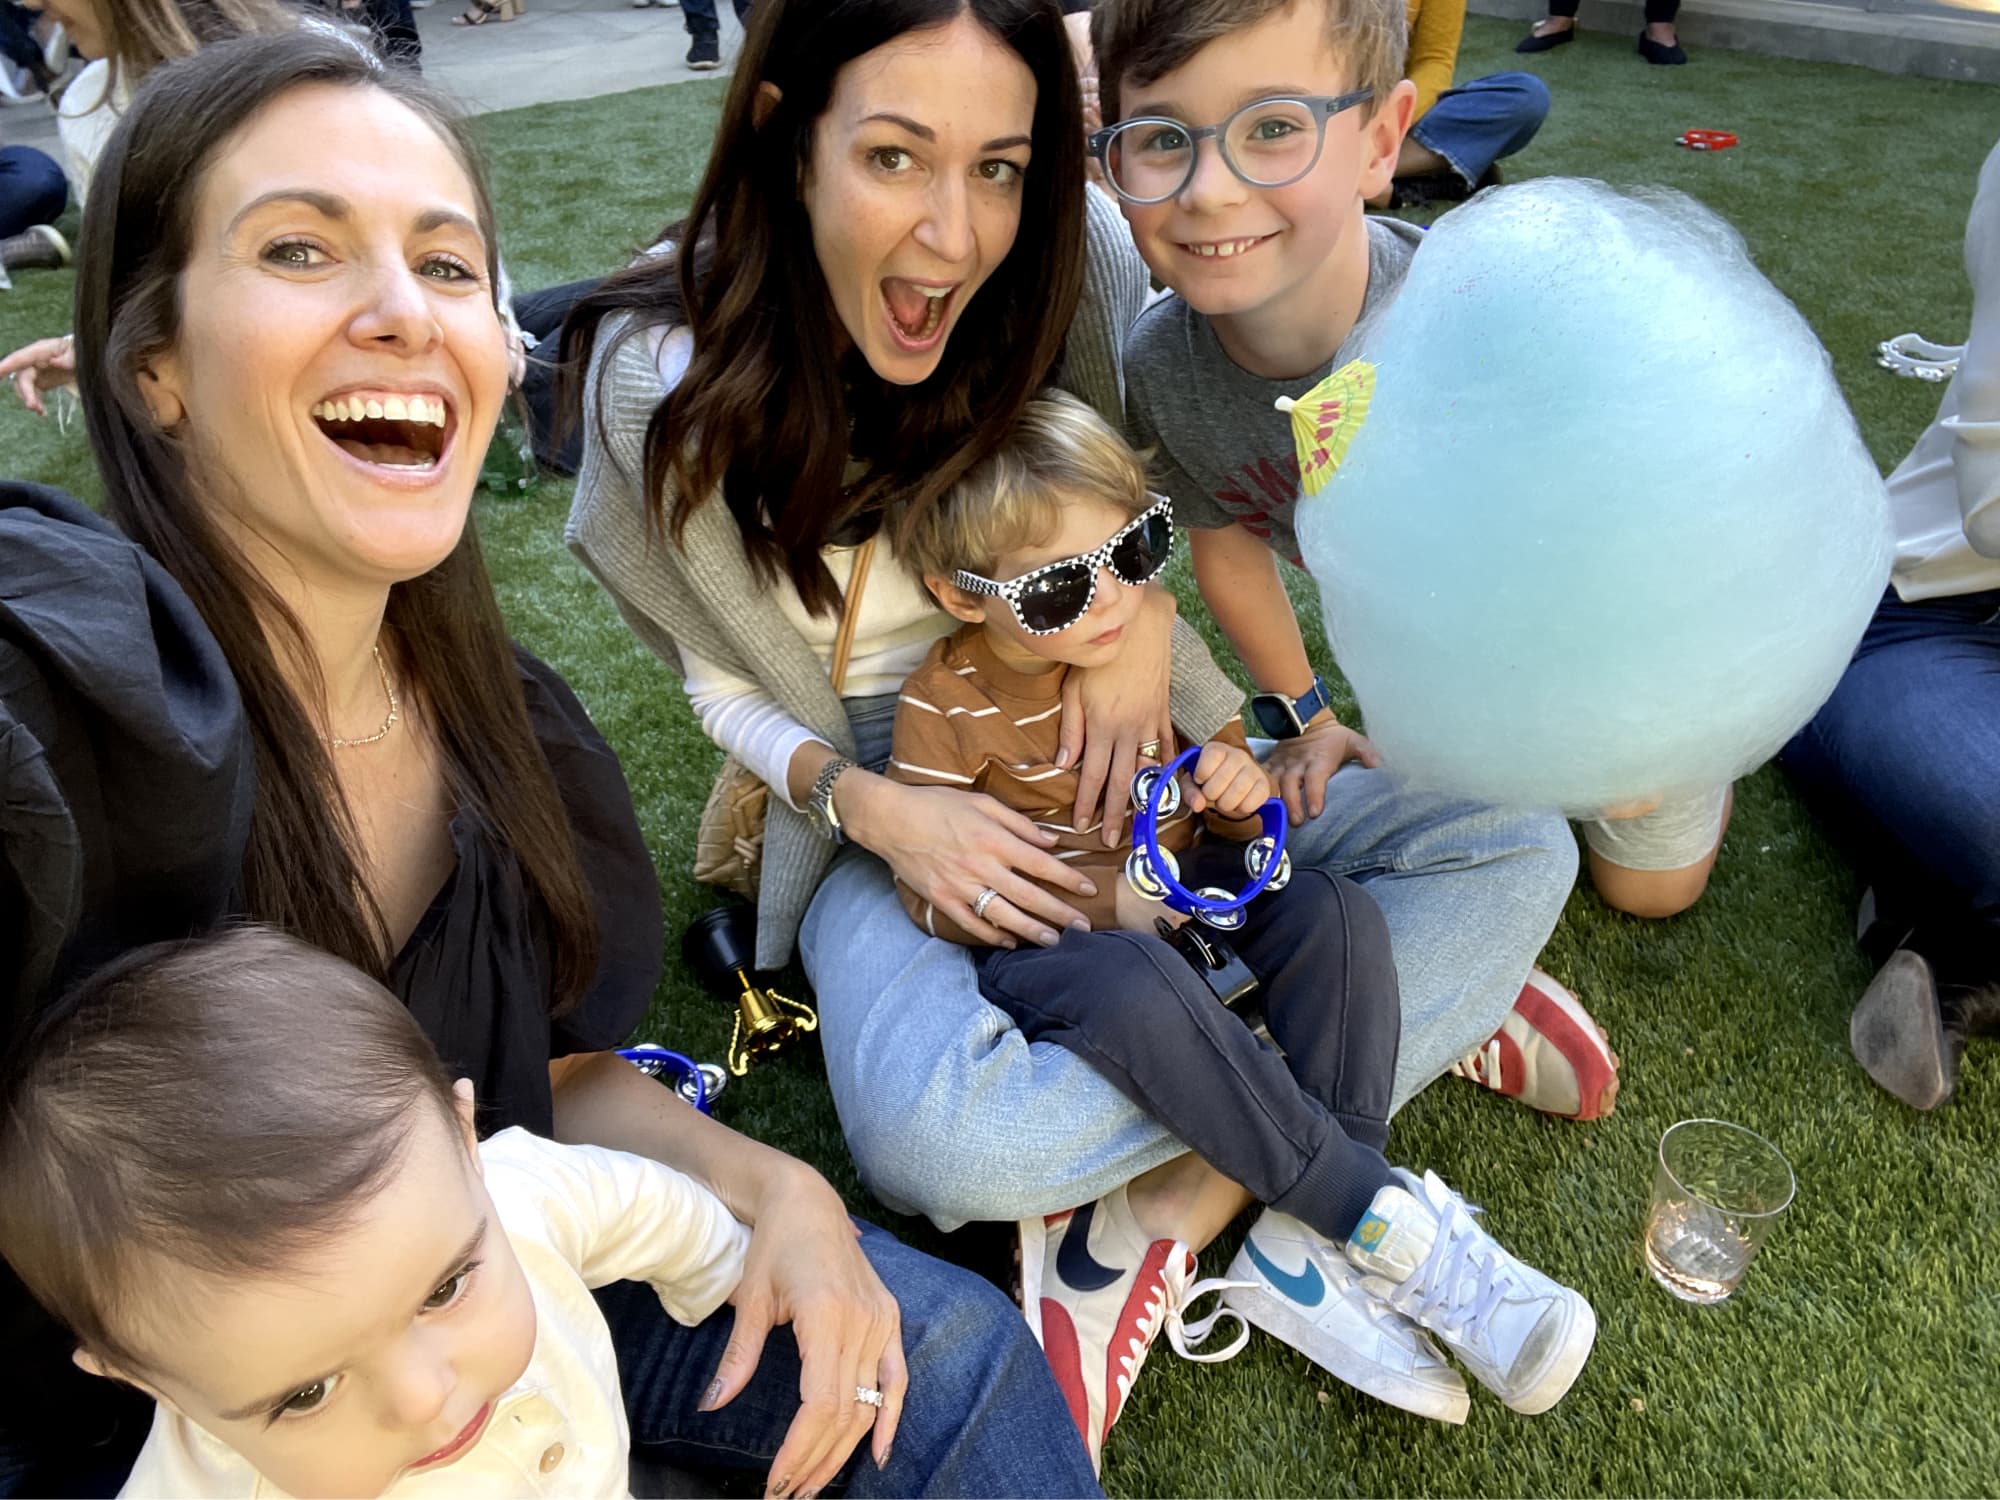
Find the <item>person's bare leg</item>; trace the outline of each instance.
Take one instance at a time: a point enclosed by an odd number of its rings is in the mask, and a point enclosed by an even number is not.
[[[1626,914],[1648,919],[1660,919],[1680,914],[1690,908],[1704,892],[1717,859],[1722,839],[1719,832],[1715,845],[1703,859],[1690,866],[1664,871],[1636,870],[1621,866],[1602,856],[1595,848],[1589,850],[1589,869],[1594,888],[1607,905]],[[1721,822],[1725,831],[1733,809],[1733,786],[1725,803]]]
[[[1643,33],[1647,39],[1662,46],[1674,46],[1678,43],[1676,22],[1647,23]]]
[[[1572,16],[1548,16],[1537,22],[1533,29],[1532,34],[1538,37],[1551,35],[1574,29],[1576,19]]]
[[[1127,1200],[1136,1221],[1149,1239],[1179,1239],[1195,1252],[1204,1248],[1253,1201],[1250,1194],[1193,1153],[1187,1153],[1138,1176],[1127,1187]]]

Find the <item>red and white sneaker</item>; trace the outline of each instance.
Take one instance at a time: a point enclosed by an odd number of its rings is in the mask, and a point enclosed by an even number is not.
[[[1196,1259],[1183,1242],[1166,1239],[1148,1240],[1133,1217],[1123,1186],[1091,1204],[1043,1218],[1021,1219],[1021,1298],[1027,1321],[1041,1343],[1095,1468],[1100,1467],[1103,1442],[1118,1418],[1151,1347],[1163,1328],[1178,1355],[1199,1362],[1225,1361],[1245,1347],[1250,1331],[1239,1315],[1224,1306],[1191,1323],[1183,1323],[1182,1310],[1195,1298],[1239,1284],[1221,1280],[1195,1281]],[[1211,1352],[1198,1349],[1224,1315],[1239,1323],[1237,1335],[1225,1348]]]
[[[1501,1029],[1481,1047],[1450,1067],[1450,1072],[1546,1113],[1583,1121],[1611,1115],[1619,1086],[1619,1059],[1608,1045],[1608,1039],[1570,990],[1537,968],[1531,972]]]

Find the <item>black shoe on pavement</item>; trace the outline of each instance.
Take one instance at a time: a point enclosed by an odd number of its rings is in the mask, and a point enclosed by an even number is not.
[[[694,39],[686,58],[686,65],[693,71],[709,71],[720,67],[719,40],[715,37],[699,37]]]

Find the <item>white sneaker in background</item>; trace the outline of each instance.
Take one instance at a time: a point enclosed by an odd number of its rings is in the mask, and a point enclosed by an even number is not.
[[[1569,1390],[1589,1356],[1596,1330],[1595,1315],[1586,1298],[1520,1261],[1474,1222],[1474,1210],[1430,1171],[1421,1178],[1397,1168],[1398,1183],[1382,1188],[1346,1246],[1347,1258],[1364,1272],[1363,1286],[1434,1335],[1512,1410],[1530,1415],[1548,1410]]]
[[[1224,1294],[1224,1302],[1256,1326],[1298,1350],[1335,1377],[1367,1395],[1416,1414],[1456,1425],[1465,1422],[1470,1402],[1464,1381],[1417,1326],[1363,1287],[1363,1276],[1336,1244],[1295,1218],[1268,1208],[1253,1225],[1224,1279],[1246,1285]]]

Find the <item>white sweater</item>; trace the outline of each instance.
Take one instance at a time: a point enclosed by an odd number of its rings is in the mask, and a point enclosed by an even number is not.
[[[1985,160],[1967,227],[1964,256],[1973,295],[1973,320],[1957,373],[1947,388],[1937,417],[1887,483],[1898,541],[1892,580],[1902,600],[1914,602],[2000,588],[2000,145]]]

